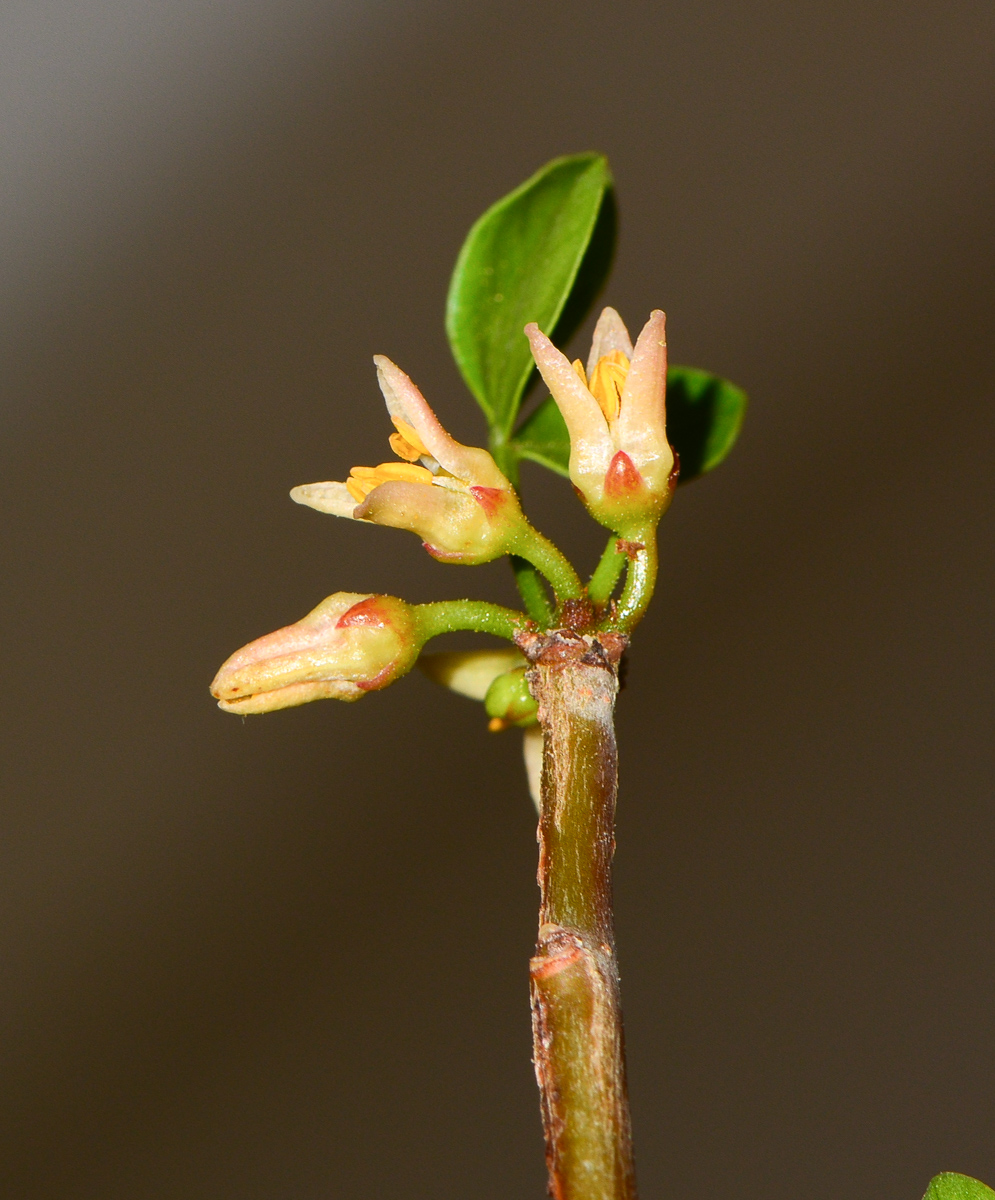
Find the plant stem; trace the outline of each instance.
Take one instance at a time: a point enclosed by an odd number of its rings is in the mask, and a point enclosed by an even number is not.
[[[552,624],[554,619],[554,611],[539,573],[527,560],[513,554],[509,559],[522,598],[529,616],[539,625],[545,628]]]
[[[625,554],[618,551],[617,546],[619,539],[617,535],[612,534],[588,585],[588,597],[599,609],[607,603],[628,560]]]
[[[527,552],[510,555],[510,563],[515,576],[517,587],[530,617],[543,628],[547,627],[553,623],[554,613],[531,553]],[[491,429],[490,451],[498,466],[518,492],[520,488],[519,458],[503,430]],[[563,555],[546,539],[536,532],[536,538],[554,551],[569,569],[569,564]],[[554,560],[542,546],[540,552],[547,564]],[[541,564],[537,564],[550,581],[555,583]],[[568,578],[560,569],[559,574],[561,583]]]
[[[544,739],[538,874],[541,896],[537,948],[531,964],[534,1059],[541,1098],[550,1194],[557,1200],[636,1200],[618,978],[614,946],[611,876],[617,779],[613,708],[618,687],[617,665],[626,644],[625,636],[610,632],[585,637],[568,630],[522,633],[516,640],[532,664],[527,677],[538,708]]]
[[[658,570],[658,551],[655,525],[651,525],[640,531],[632,541],[643,545],[630,560],[625,584],[612,625],[628,634],[642,618],[651,600],[655,587]]]
[[[513,552],[534,565],[551,584],[558,602],[579,597],[584,593],[583,585],[575,569],[563,553],[547,538],[528,524],[512,546]]]
[[[513,640],[528,624],[525,614],[490,602],[469,600],[454,600],[429,603],[414,606],[418,628],[423,642],[444,633],[462,630],[487,633]]]

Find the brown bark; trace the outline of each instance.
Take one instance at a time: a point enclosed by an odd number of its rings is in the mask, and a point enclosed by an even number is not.
[[[527,675],[544,735],[542,795],[539,829],[539,881],[541,901],[537,949],[531,963],[534,1058],[541,1098],[550,1194],[557,1200],[636,1200],[618,977],[614,943],[611,878],[617,774],[613,711],[618,686],[617,665],[626,643],[619,633],[584,635],[562,629],[521,635],[518,640],[531,665]]]

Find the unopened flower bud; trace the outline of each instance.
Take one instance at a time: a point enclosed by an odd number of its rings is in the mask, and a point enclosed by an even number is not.
[[[396,597],[340,592],[328,597],[300,621],[255,640],[235,653],[222,666],[210,687],[222,710],[242,714],[267,712],[326,698],[354,701],[370,691],[385,687],[413,667],[421,645],[412,608]]]
[[[490,685],[485,698],[485,709],[490,719],[489,728],[493,731],[498,731],[511,727],[526,727],[536,724],[538,705],[529,690],[525,678],[526,668],[522,666],[497,676]]]
[[[525,328],[536,364],[564,418],[571,441],[569,475],[594,518],[615,531],[627,536],[657,520],[670,500],[676,482],[674,455],[666,436],[666,362],[665,315],[654,310],[634,346],[616,310],[605,307],[597,324],[586,369],[579,359],[573,365],[533,323]]]
[[[423,654],[418,661],[419,668],[433,681],[459,694],[478,701],[484,701],[490,687],[497,677],[516,667],[524,667],[526,661],[519,649],[509,648],[466,651],[448,651]]]

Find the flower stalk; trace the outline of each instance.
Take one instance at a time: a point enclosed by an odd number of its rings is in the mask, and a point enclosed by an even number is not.
[[[544,744],[539,827],[539,881],[541,900],[536,952],[530,963],[535,1071],[540,1090],[550,1194],[556,1200],[634,1200],[636,1194],[625,1069],[619,982],[614,943],[611,872],[617,783],[617,761],[613,714],[618,685],[617,667],[627,639],[617,632],[583,635],[563,629],[520,634],[517,641],[531,664],[527,679],[537,703]]]

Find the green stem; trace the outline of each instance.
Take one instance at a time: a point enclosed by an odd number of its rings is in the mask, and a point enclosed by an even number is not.
[[[527,560],[513,554],[509,559],[522,598],[529,616],[541,627],[546,628],[553,623],[554,611],[539,573]]]
[[[522,537],[510,559],[518,588],[530,617],[544,628],[553,623],[554,612],[539,576],[539,572],[550,581],[559,600],[574,598],[582,594],[583,589],[579,578],[568,560],[550,541],[529,526],[529,534]],[[490,451],[498,466],[518,492],[520,488],[520,459],[503,430],[493,429],[490,438]]]
[[[614,589],[628,561],[626,555],[617,551],[618,537],[614,533],[609,539],[605,549],[588,585],[588,597],[599,608],[606,604]]]
[[[617,777],[613,708],[618,688],[617,664],[626,643],[624,636],[609,632],[590,637],[555,630],[521,635],[518,641],[532,664],[527,678],[538,707],[544,742],[539,832],[539,877],[541,900],[536,953],[531,962],[534,1058],[541,1095],[550,1194],[560,1200],[636,1200],[617,966],[614,947],[611,877]]]
[[[532,564],[551,584],[558,603],[583,596],[584,587],[575,569],[563,553],[548,539],[530,525],[526,525],[513,544],[512,551]]]
[[[423,642],[441,634],[463,630],[492,634],[511,640],[528,626],[528,620],[522,612],[484,601],[464,600],[434,602],[414,606],[415,617]]]
[[[637,544],[641,543],[641,547],[630,560],[626,582],[612,623],[613,627],[629,633],[643,617],[654,592],[658,571],[658,554],[655,524],[637,532],[632,541]]]

